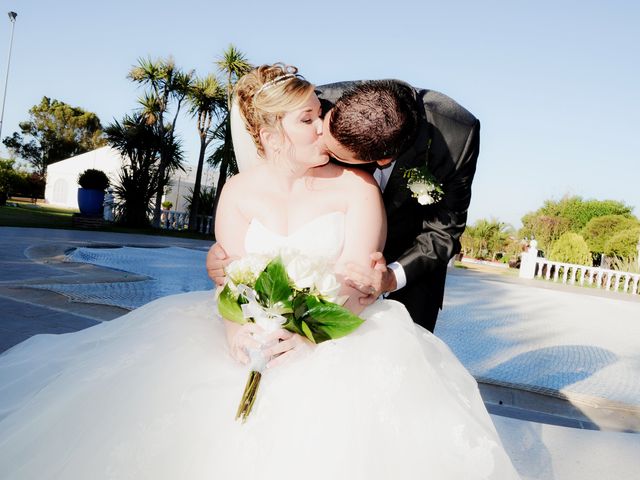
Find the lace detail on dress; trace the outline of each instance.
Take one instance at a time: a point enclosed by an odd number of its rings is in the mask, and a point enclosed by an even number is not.
[[[246,253],[263,254],[272,254],[283,248],[291,248],[309,256],[326,258],[330,260],[336,260],[341,254],[344,243],[345,213],[337,211],[322,215],[308,222],[294,232],[288,235],[281,235],[273,232],[266,227],[256,218],[251,220],[245,238],[245,249]]]

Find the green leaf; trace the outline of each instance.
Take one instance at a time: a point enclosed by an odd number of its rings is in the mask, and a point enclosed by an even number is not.
[[[218,298],[218,310],[221,316],[228,320],[236,323],[243,324],[247,322],[244,316],[241,308],[236,298],[228,285],[225,286]]]
[[[289,279],[285,267],[279,257],[270,262],[265,269],[259,276],[256,282],[255,289],[261,298],[269,307],[279,302],[286,302],[292,294],[292,290],[289,284]]]
[[[294,298],[292,302],[293,313],[295,318],[302,318],[306,313],[308,309],[306,302],[306,298],[308,295],[302,293],[298,293]]]
[[[313,334],[316,343],[320,343],[329,339],[335,339],[346,335],[352,332],[362,324],[363,320],[345,308],[334,303],[323,301],[313,296],[308,296],[306,300],[308,311],[304,318],[304,320]]]
[[[286,300],[279,303],[279,308],[281,309],[280,313],[283,315],[293,314],[293,306],[291,301],[290,300]]]
[[[296,333],[300,335],[304,336],[304,332],[302,331],[301,322],[301,321],[294,318],[294,316],[291,316],[287,317],[287,322],[281,327],[293,333]]]
[[[301,321],[301,328],[304,334],[308,339],[314,343],[316,343],[316,341],[308,325],[305,321]]]

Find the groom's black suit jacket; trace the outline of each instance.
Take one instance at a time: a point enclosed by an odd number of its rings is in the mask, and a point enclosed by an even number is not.
[[[411,87],[403,82],[392,80],[412,89],[415,95],[415,105],[419,120],[416,140],[411,147],[396,158],[396,163],[383,194],[388,221],[388,231],[384,254],[387,262],[397,261],[403,266],[407,279],[407,285],[389,296],[405,304],[415,322],[433,331],[438,312],[442,305],[447,263],[460,249],[459,239],[466,226],[467,212],[471,197],[471,186],[475,171],[479,148],[480,123],[473,115],[453,100],[445,95],[435,91]],[[444,194],[443,199],[433,205],[422,206],[413,198],[403,175],[403,170],[425,165],[443,186]],[[358,82],[342,82],[315,87],[325,113],[341,95]]]

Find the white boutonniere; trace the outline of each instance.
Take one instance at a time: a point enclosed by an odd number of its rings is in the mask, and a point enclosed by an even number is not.
[[[412,193],[412,196],[417,199],[418,203],[422,205],[429,205],[437,202],[441,200],[444,193],[442,186],[430,172],[426,166],[404,169],[403,175],[407,182],[407,186]]]

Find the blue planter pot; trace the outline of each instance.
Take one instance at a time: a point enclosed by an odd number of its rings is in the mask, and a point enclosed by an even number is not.
[[[101,190],[78,188],[78,203],[80,211],[83,215],[102,216],[103,210],[104,191]]]

